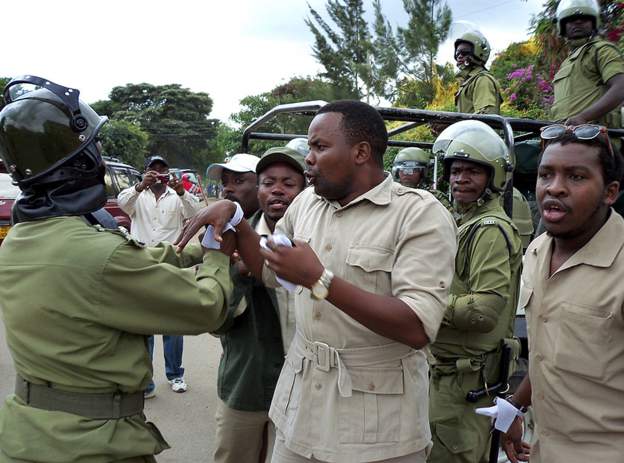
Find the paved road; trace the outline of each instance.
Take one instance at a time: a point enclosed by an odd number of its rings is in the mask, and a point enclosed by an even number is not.
[[[157,386],[155,398],[146,401],[146,416],[156,424],[172,447],[157,457],[159,463],[204,463],[211,462],[214,443],[214,412],[216,408],[216,376],[221,347],[218,339],[206,334],[199,336],[185,336],[184,363],[189,390],[183,394],[176,394],[171,391],[165,377],[163,361],[161,337],[156,337],[154,375]],[[13,391],[15,374],[5,341],[4,328],[0,320],[0,397],[3,401],[5,396]]]

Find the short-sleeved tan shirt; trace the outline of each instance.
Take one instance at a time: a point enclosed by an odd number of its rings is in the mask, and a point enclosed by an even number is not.
[[[269,414],[286,440],[287,447],[299,454],[331,462],[374,461],[401,456],[422,450],[429,445],[431,437],[428,424],[428,368],[424,351],[409,348],[371,331],[328,302],[312,300],[309,289],[299,288],[295,298],[295,307],[297,332],[278,382]],[[430,193],[401,186],[388,176],[383,182],[343,207],[319,196],[310,188],[301,193],[291,205],[275,230],[290,237],[308,242],[325,266],[338,276],[366,291],[399,298],[418,315],[431,341],[435,340],[447,303],[448,291],[453,275],[456,246],[456,227],[449,213]],[[379,354],[380,348],[406,351],[401,359],[354,367],[346,355],[342,374],[349,374],[350,387],[339,390],[339,368],[320,369],[308,358],[302,357],[296,346],[300,337],[312,342],[324,343],[333,348],[357,352],[360,358]],[[265,282],[274,284],[273,275],[265,268]]]
[[[529,349],[529,370],[532,387],[532,402],[535,412],[537,427],[537,440],[531,456],[531,463],[564,462],[568,463],[605,462],[618,462],[624,459],[624,294],[622,287],[624,276],[624,219],[613,210],[609,219],[594,237],[549,277],[549,271],[553,238],[544,233],[530,244],[525,256],[520,306],[525,308],[528,321]]]

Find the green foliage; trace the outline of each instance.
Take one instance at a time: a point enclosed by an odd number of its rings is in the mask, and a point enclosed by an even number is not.
[[[216,136],[212,139],[208,148],[201,156],[203,166],[206,166],[212,163],[221,162],[226,156],[230,156],[239,152],[241,143],[242,134],[242,130],[233,128],[226,124],[220,122],[217,127]]]
[[[109,100],[96,102],[93,106],[97,111],[112,118],[136,124],[149,134],[148,150],[152,153],[156,153],[166,156],[173,166],[203,168],[201,161],[202,153],[208,149],[210,140],[216,136],[218,120],[208,118],[212,109],[213,101],[207,93],[191,91],[177,84],[157,85],[145,83],[114,87],[110,93]]]
[[[518,42],[510,44],[505,50],[497,54],[491,65],[490,71],[496,78],[499,82],[504,83],[507,79],[508,74],[519,68],[523,68],[536,63],[539,59],[540,52],[539,48],[534,40],[528,40],[523,42]]]
[[[440,0],[403,0],[403,6],[408,16],[407,27],[397,27],[395,32],[382,13],[380,0],[375,0],[375,44],[374,51],[375,63],[379,63],[380,77],[390,82],[385,88],[382,96],[407,106],[424,107],[435,98],[435,77],[447,80],[447,66],[439,66],[435,61],[440,44],[447,38],[452,20],[452,14],[450,8]]]
[[[4,108],[5,103],[4,99],[3,94],[4,87],[8,84],[11,79],[10,77],[0,77],[0,108],[1,110],[3,106]]]
[[[340,88],[335,87],[325,79],[317,77],[294,77],[285,83],[277,86],[273,90],[256,95],[247,96],[240,101],[241,110],[231,116],[232,120],[243,128],[247,127],[255,120],[276,106],[282,104],[317,100],[330,101],[353,97]],[[311,118],[309,117],[280,115],[268,124],[264,125],[261,129],[268,132],[296,134],[306,134]],[[260,154],[270,147],[275,146],[274,142],[251,142],[250,149],[253,154]],[[242,136],[241,128],[237,146],[229,145],[229,151],[240,151],[240,143]]]
[[[147,150],[149,139],[149,135],[135,124],[122,120],[110,120],[102,128],[99,135],[102,143],[103,150],[103,154],[121,159],[124,162],[142,170]]]
[[[335,30],[313,7],[309,6],[311,18],[306,18],[305,22],[315,38],[315,44],[313,48],[313,55],[326,69],[320,76],[327,78],[343,92],[349,93],[352,98],[360,98],[371,93],[372,83],[372,71],[369,57],[372,53],[372,47],[371,36],[368,25],[364,18],[363,0],[328,0],[326,7],[327,12],[336,28]]]

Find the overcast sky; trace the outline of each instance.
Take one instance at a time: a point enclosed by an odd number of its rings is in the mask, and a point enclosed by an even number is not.
[[[325,15],[324,0],[229,0],[222,1],[182,0],[109,0],[104,2],[65,0],[31,0],[26,8],[5,8],[2,22],[3,52],[1,76],[39,75],[61,84],[80,88],[83,99],[89,102],[106,98],[113,86],[143,82],[155,84],[178,83],[195,91],[207,91],[215,101],[212,116],[224,120],[238,110],[239,100],[245,96],[266,91],[294,76],[314,75],[321,70],[311,54],[313,38],[304,22],[308,3]],[[531,16],[539,11],[544,0],[447,0],[459,29],[465,28],[465,20],[476,24],[489,40],[495,52],[504,49],[509,43],[525,39]],[[393,25],[404,25],[406,19],[401,0],[382,0],[382,6]],[[439,61],[452,61],[451,40],[440,49]],[[372,10],[371,2],[366,0],[367,9]]]

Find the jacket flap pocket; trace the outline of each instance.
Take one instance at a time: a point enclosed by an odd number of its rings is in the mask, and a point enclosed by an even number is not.
[[[352,266],[357,266],[361,268],[366,272],[379,271],[391,272],[393,264],[394,256],[391,251],[383,248],[363,247],[352,247],[347,250],[346,263]]]
[[[559,69],[559,70],[555,75],[553,79],[553,82],[555,82],[569,77],[572,71],[572,67],[573,66],[569,65]]]
[[[403,394],[404,390],[403,375],[403,369],[399,367],[397,368],[348,368],[352,383],[352,389],[363,392],[375,394]]]

